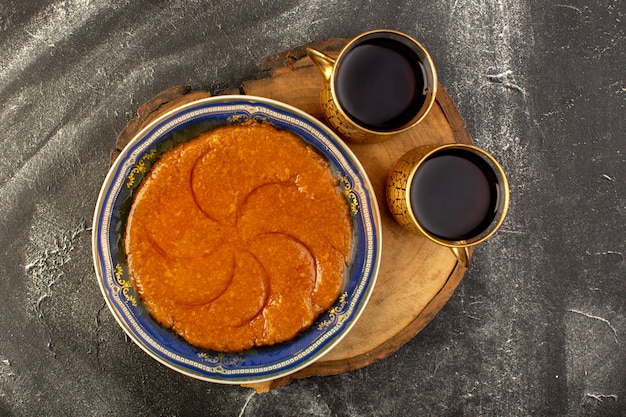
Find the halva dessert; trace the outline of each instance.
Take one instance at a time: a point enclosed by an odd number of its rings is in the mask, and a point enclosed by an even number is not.
[[[128,219],[124,243],[131,279],[142,301],[154,319],[197,347],[224,352],[237,352],[257,346],[271,345],[289,340],[311,325],[320,313],[332,306],[342,288],[352,249],[352,225],[347,202],[328,163],[296,135],[266,124],[250,123],[230,125],[207,132],[164,153],[147,174],[136,192]]]

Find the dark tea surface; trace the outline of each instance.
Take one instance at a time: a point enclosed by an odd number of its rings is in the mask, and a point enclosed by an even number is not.
[[[440,238],[451,241],[466,240],[478,235],[488,227],[495,217],[498,199],[498,181],[490,165],[480,157],[468,151],[460,150],[448,150],[426,160],[418,169],[412,181],[410,193],[412,209],[418,221],[429,233]]]
[[[335,86],[338,101],[349,116],[357,123],[367,128],[385,131],[398,129],[408,123],[418,113],[426,98],[424,70],[418,56],[407,46],[399,42],[387,39],[375,39],[357,46],[342,59],[336,75]]]

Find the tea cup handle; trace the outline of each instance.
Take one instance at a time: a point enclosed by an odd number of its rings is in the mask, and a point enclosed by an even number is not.
[[[470,262],[470,257],[469,252],[467,247],[450,247],[451,250],[461,264],[463,266],[467,268],[469,266]]]
[[[320,70],[324,76],[325,80],[330,80],[333,71],[334,65],[336,60],[328,56],[317,50],[310,48],[306,48],[306,52],[309,57]]]

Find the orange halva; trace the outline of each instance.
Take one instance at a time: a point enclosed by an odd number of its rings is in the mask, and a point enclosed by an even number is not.
[[[341,291],[352,248],[352,224],[347,203],[328,163],[296,135],[265,124],[251,123],[226,126],[203,134],[164,153],[152,167],[136,193],[128,219],[124,243],[132,281],[143,303],[156,321],[180,335],[192,345],[217,351],[236,352],[258,346],[271,345],[289,340],[311,325],[321,312],[331,307]]]

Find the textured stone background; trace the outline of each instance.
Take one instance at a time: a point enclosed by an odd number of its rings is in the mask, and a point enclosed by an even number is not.
[[[625,6],[620,0],[564,1],[524,0],[360,1],[103,1],[99,0],[33,1],[0,0],[0,411],[0,415],[128,416],[147,415],[278,416],[523,415],[622,416],[626,407],[626,239],[626,71]],[[476,143],[496,155],[510,175],[513,205],[501,232],[478,248],[471,267],[452,299],[428,327],[390,358],[363,369],[338,376],[306,379],[261,396],[241,387],[223,386],[192,380],[156,363],[125,337],[105,305],[96,282],[91,260],[90,227],[95,200],[109,164],[109,151],[116,136],[141,103],[172,85],[185,84],[215,92],[261,75],[260,58],[320,38],[351,36],[380,26],[402,30],[418,38],[428,47],[439,69],[440,79],[458,106]]]

